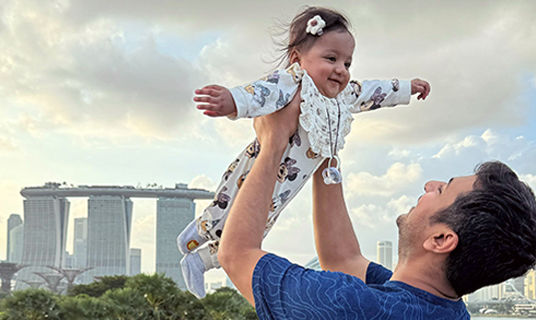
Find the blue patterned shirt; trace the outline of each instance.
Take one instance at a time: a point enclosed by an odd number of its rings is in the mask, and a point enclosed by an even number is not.
[[[338,272],[314,271],[291,263],[287,260],[271,254],[267,254],[260,259],[255,268],[252,281],[252,285],[256,309],[259,319],[289,320],[302,319],[324,319],[328,320],[337,319],[398,319],[402,320],[427,319],[441,320],[470,319],[463,302],[444,299],[401,282],[395,281],[388,281],[393,273],[379,265],[371,262],[367,270],[366,284],[358,278]]]

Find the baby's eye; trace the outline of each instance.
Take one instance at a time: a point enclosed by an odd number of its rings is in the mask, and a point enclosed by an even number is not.
[[[348,70],[350,68],[351,64],[352,63],[345,63],[345,66]]]
[[[327,60],[334,62],[336,61],[336,58],[334,57],[326,57]]]

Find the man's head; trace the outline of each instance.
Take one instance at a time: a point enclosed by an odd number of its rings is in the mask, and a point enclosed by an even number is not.
[[[447,280],[459,297],[485,286],[502,282],[513,277],[521,276],[536,263],[536,202],[533,191],[518,179],[517,175],[507,166],[499,162],[488,162],[478,166],[475,176],[450,179],[449,184],[438,182],[430,182],[425,185],[425,193],[419,200],[419,204],[406,215],[402,215],[397,221],[400,228],[400,254],[402,258],[411,256],[411,248],[423,247],[430,250],[441,249],[447,255],[443,268]]]

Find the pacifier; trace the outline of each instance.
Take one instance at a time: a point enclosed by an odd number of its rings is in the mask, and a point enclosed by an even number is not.
[[[338,170],[340,161],[337,156],[332,156],[334,157],[331,157],[328,163],[328,168],[323,169],[322,175],[324,179],[324,183],[327,185],[332,184],[338,184],[342,182],[342,177],[339,168]],[[331,166],[331,162],[334,158],[337,162],[337,167],[333,167]]]

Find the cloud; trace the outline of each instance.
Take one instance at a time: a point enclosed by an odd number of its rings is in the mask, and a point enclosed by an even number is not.
[[[371,195],[390,196],[397,192],[401,191],[408,183],[412,183],[421,178],[422,171],[421,166],[417,163],[407,165],[397,162],[392,165],[383,176],[375,176],[367,172],[350,173],[348,175],[346,187],[348,192],[355,195]]]
[[[523,174],[519,176],[520,180],[524,181],[525,182],[534,190],[536,190],[536,174]]]
[[[189,188],[199,188],[209,190],[215,190],[217,186],[217,183],[207,176],[203,174],[204,175],[199,175],[193,178],[188,185]]]
[[[0,136],[0,150],[5,151],[13,151],[17,150],[17,146],[16,145],[12,140],[11,138]]]
[[[108,132],[121,131],[128,134],[161,139],[176,137],[179,132],[187,132],[196,128],[192,120],[195,110],[191,101],[193,87],[207,81],[204,75],[188,61],[161,51],[157,44],[158,33],[148,27],[133,36],[129,32],[130,24],[103,18],[97,19],[78,29],[67,29],[60,13],[38,7],[29,14],[18,15],[20,9],[12,5],[10,14],[17,15],[7,27],[9,31],[0,41],[0,46],[8,48],[0,53],[0,68],[3,78],[10,81],[1,81],[0,85],[4,94],[4,103],[32,106],[23,116],[33,118],[30,114],[38,114],[42,120],[59,128],[69,130],[73,133],[91,132],[95,135],[104,135]]]

